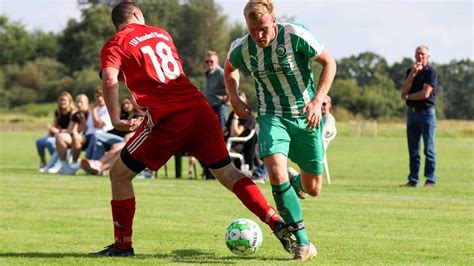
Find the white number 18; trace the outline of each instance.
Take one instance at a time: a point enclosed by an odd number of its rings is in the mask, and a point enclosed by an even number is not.
[[[158,42],[155,47],[155,51],[149,46],[142,46],[141,51],[145,54],[147,54],[150,58],[154,67],[159,80],[164,83],[166,80],[166,78],[173,80],[180,76],[180,72],[179,65],[173,56],[171,50],[169,46],[162,42]],[[161,66],[160,63],[156,55],[160,58],[161,62]],[[173,65],[171,70],[169,64]]]

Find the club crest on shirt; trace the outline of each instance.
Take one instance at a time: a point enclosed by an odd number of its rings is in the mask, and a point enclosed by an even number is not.
[[[276,53],[278,57],[282,57],[286,55],[286,49],[284,44],[279,44],[281,45],[278,45],[276,49]]]

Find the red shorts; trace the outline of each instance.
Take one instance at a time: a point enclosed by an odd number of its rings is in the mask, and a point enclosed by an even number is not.
[[[142,124],[137,130],[134,135],[127,143],[121,154],[122,159],[128,168],[138,173],[146,167],[152,170],[157,170],[162,166],[175,154],[179,152],[185,152],[192,155],[211,168],[218,168],[224,166],[230,162],[228,151],[225,144],[217,115],[214,112],[208,105],[204,105],[198,108],[179,112],[162,118],[154,124],[153,117],[158,117],[158,114],[153,115],[153,110],[149,110]]]

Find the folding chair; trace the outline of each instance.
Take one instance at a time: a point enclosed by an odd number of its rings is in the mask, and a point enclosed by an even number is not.
[[[330,184],[330,175],[328,163],[327,158],[327,150],[330,142],[336,137],[337,131],[334,131],[334,133],[327,137],[325,136],[323,136],[324,154],[323,164],[324,164],[325,169],[325,173],[327,180],[328,184]]]
[[[249,174],[250,170],[250,168],[248,162],[246,162],[243,154],[232,151],[232,145],[236,143],[244,143],[252,139],[256,133],[254,128],[252,129],[247,136],[243,137],[229,137],[227,140],[226,145],[229,152],[229,156],[230,158],[239,160],[241,165],[240,170],[246,174]]]

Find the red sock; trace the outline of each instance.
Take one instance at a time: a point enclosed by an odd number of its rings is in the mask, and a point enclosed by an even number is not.
[[[233,187],[233,191],[235,194],[248,209],[258,216],[261,221],[269,225],[272,230],[274,229],[276,221],[280,220],[276,210],[270,205],[263,195],[258,187],[251,179],[246,177],[239,180],[235,183]]]
[[[115,245],[118,249],[125,250],[130,248],[132,244],[132,227],[135,210],[135,197],[123,200],[112,200],[111,202],[114,227]]]

